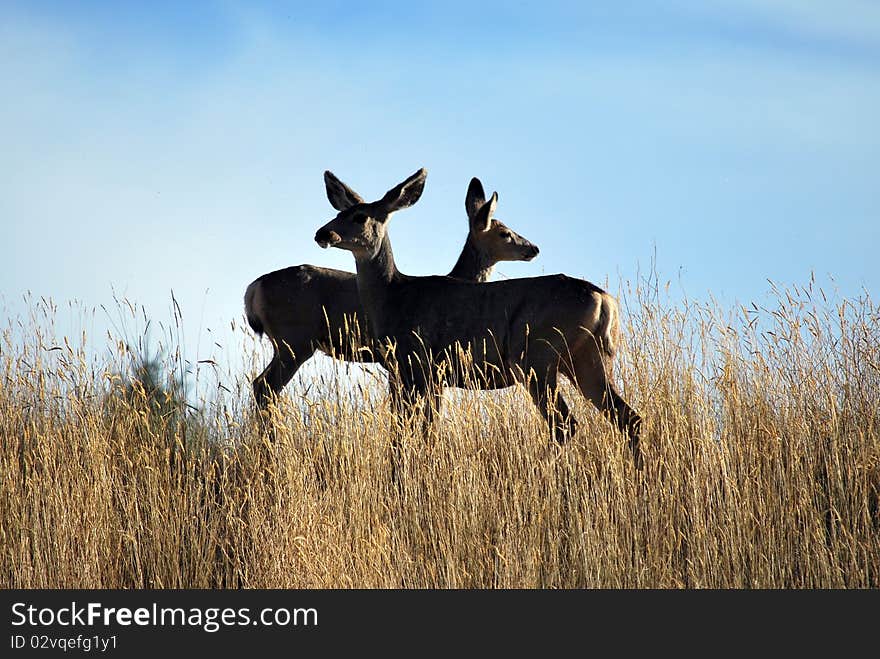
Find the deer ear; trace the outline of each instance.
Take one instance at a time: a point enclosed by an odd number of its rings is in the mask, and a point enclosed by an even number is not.
[[[417,202],[422,194],[424,187],[427,174],[427,170],[422,168],[401,183],[390,190],[385,194],[380,203],[384,206],[387,213],[390,214],[398,210],[411,206]]]
[[[364,200],[355,192],[328,170],[324,174],[324,178],[327,196],[332,206],[339,211],[343,211],[359,203],[363,203]]]
[[[494,192],[490,200],[482,205],[471,220],[471,226],[473,231],[478,231],[483,232],[488,231],[491,227],[491,222],[497,206],[498,198],[497,192]]]
[[[471,181],[466,194],[465,205],[467,215],[469,219],[473,220],[477,212],[485,202],[485,195],[483,187],[479,179],[474,176]]]

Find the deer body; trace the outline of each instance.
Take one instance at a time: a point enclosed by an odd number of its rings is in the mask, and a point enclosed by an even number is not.
[[[559,441],[574,433],[577,424],[556,389],[559,372],[569,378],[587,398],[628,435],[635,460],[640,462],[638,443],[640,416],[620,397],[611,379],[619,324],[617,304],[613,297],[588,281],[557,275],[482,283],[468,282],[442,276],[414,277],[398,272],[385,226],[392,212],[413,205],[422,192],[426,171],[421,170],[388,192],[380,201],[348,205],[316,234],[315,240],[324,247],[333,245],[353,252],[357,268],[357,287],[377,345],[386,347],[380,358],[394,375],[392,393],[407,410],[420,399],[426,399],[425,413],[429,422],[445,385],[492,389],[523,383]],[[497,203],[497,194],[477,211],[481,221],[491,217]],[[326,184],[337,185],[335,177]]]
[[[251,328],[258,334],[266,334],[272,342],[274,350],[273,359],[253,383],[257,403],[263,407],[287,384],[302,364],[318,350],[336,358],[348,361],[375,362],[378,358],[371,349],[365,311],[360,301],[355,273],[305,264],[290,267],[263,275],[249,285],[245,294],[245,313]],[[460,256],[449,276],[472,281],[487,281],[496,263],[506,260],[529,260],[538,254],[538,248],[496,220],[478,225],[475,221],[476,213],[486,202],[481,182],[474,177],[468,189],[465,204],[469,220],[469,232]],[[360,198],[331,196],[331,203],[347,204]]]
[[[276,354],[291,352],[290,367],[285,374],[292,377],[296,369],[317,350],[344,359],[353,359],[352,344],[348,337],[357,335],[363,315],[358,296],[354,273],[304,264],[272,272],[260,277],[249,285],[245,295],[245,308],[247,319],[253,330],[259,334],[265,334],[277,345]],[[279,385],[274,391],[280,390],[283,384]]]

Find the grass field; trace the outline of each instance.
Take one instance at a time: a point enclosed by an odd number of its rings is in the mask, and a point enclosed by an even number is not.
[[[853,588],[880,586],[880,312],[871,299],[832,300],[813,284],[776,291],[770,306],[723,309],[716,304],[669,300],[660,290],[626,289],[621,294],[624,344],[615,375],[623,394],[644,417],[644,471],[634,471],[623,438],[567,385],[563,391],[582,423],[580,432],[566,447],[549,446],[541,420],[520,388],[495,393],[449,392],[433,440],[414,434],[404,442],[402,475],[392,482],[389,441],[394,426],[380,378],[361,378],[351,387],[340,372],[299,377],[275,409],[276,442],[267,442],[261,420],[252,412],[248,379],[261,367],[255,354],[253,369],[184,412],[127,387],[119,372],[127,351],[108,338],[107,359],[94,358],[38,320],[24,334],[10,327],[0,347],[0,586],[31,588],[307,587],[472,587]]]

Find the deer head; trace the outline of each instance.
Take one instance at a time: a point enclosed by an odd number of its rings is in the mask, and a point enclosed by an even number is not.
[[[385,236],[388,221],[394,212],[415,204],[423,192],[427,171],[422,168],[386,193],[380,200],[368,203],[328,170],[324,174],[326,190],[329,201],[339,212],[336,217],[316,232],[315,239],[320,246],[325,248],[331,246],[350,251],[357,257],[371,258],[379,249]]]
[[[540,252],[538,247],[512,230],[499,220],[493,217],[498,201],[497,191],[487,203],[482,184],[475,176],[471,181],[466,195],[465,206],[470,226],[470,238],[477,250],[487,257],[487,261],[495,263],[503,261],[530,261]]]

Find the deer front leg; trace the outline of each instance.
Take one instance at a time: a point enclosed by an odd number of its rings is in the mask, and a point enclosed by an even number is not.
[[[390,444],[391,480],[401,486],[401,476],[405,470],[404,464],[405,454],[403,447],[404,437],[410,434],[417,421],[417,417],[421,417],[423,431],[427,437],[433,418],[433,408],[428,395],[426,382],[413,382],[411,378],[399,373],[389,376],[391,399],[391,405],[395,420]]]
[[[274,356],[262,373],[253,380],[253,390],[257,405],[260,410],[265,410],[268,406],[292,378],[304,361],[310,358],[315,350],[306,344],[291,346],[286,343],[274,346]]]

